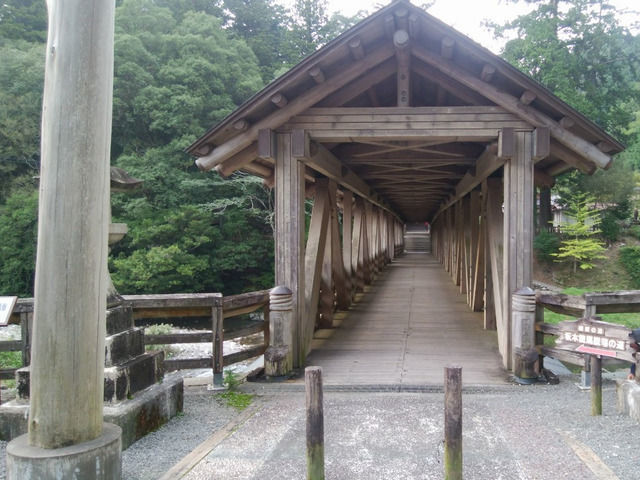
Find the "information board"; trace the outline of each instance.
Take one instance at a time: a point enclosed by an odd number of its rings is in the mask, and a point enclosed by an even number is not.
[[[602,321],[592,318],[585,318],[575,321],[565,321],[558,324],[560,330],[556,343],[556,348],[573,351],[579,353],[610,357],[635,363],[633,356],[634,351],[630,346],[629,339],[630,329],[623,326]]]
[[[17,296],[6,297],[0,296],[0,326],[4,326],[8,325],[9,319],[14,307],[17,300]]]

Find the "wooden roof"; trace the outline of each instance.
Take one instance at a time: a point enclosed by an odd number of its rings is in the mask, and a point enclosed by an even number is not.
[[[240,169],[262,177],[271,185],[273,181],[273,160],[267,155],[259,156],[259,136],[268,132],[303,131],[314,143],[314,160],[307,162],[307,182],[312,184],[318,175],[333,176],[340,185],[385,207],[407,220],[420,221],[430,218],[445,205],[476,186],[476,181],[498,169],[502,164],[496,160],[496,140],[501,129],[547,131],[551,139],[549,153],[536,159],[536,182],[549,185],[555,176],[574,167],[586,173],[610,166],[611,154],[624,150],[620,143],[536,82],[476,43],[405,0],[398,0],[373,14],[310,56],[259,92],[190,146],[188,152],[198,157],[196,164],[205,171],[214,168],[224,177]]]

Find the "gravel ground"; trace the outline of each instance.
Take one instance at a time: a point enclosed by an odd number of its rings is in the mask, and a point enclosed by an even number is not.
[[[639,479],[640,439],[637,435],[638,423],[615,411],[615,386],[612,380],[605,382],[603,396],[603,417],[590,417],[590,394],[575,387],[578,376],[563,376],[558,386],[514,386],[469,390],[463,397],[464,479],[490,480]],[[430,391],[423,393],[381,393],[353,388],[353,392],[325,390],[325,431],[326,479],[402,479],[443,479],[442,419],[443,394]],[[252,390],[263,394],[263,408],[216,448],[184,479],[249,480],[279,479],[283,480],[304,478],[305,469],[304,392],[286,385],[281,388],[252,386]]]
[[[639,479],[640,440],[637,422],[615,411],[615,382],[606,379],[603,390],[603,417],[590,417],[590,394],[576,388],[577,375],[562,375],[560,385],[510,386],[465,391],[463,397],[464,479],[490,480]],[[442,393],[429,390],[424,393],[377,392],[371,389],[325,390],[325,430],[328,479],[442,479]],[[190,480],[206,479],[229,480],[299,479],[304,477],[304,393],[301,385],[245,384],[240,388],[260,396],[261,409],[221,443],[185,479]],[[185,413],[123,451],[123,480],[155,480],[207,438],[238,415],[236,411],[221,404],[212,394],[201,387],[188,387],[185,392]],[[0,478],[4,478],[4,442],[0,442]],[[608,467],[609,473],[593,473],[594,465],[599,468]],[[578,454],[591,458],[585,463]]]
[[[184,406],[184,413],[174,418],[157,431],[150,434],[136,442],[123,452],[122,458],[123,468],[123,480],[155,480],[163,474],[212,434],[221,428],[237,415],[236,410],[226,406],[211,392],[202,387],[189,387],[185,389]]]

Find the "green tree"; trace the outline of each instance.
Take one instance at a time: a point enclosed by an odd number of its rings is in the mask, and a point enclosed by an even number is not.
[[[0,205],[4,202],[12,189],[26,183],[29,189],[33,188],[29,177],[37,175],[40,155],[40,120],[42,93],[44,74],[44,46],[40,44],[31,44],[21,41],[0,43]]]
[[[33,188],[27,190],[17,191],[8,197],[5,205],[0,206],[0,264],[0,295],[17,295],[23,297],[33,295],[33,275],[35,267],[38,198],[37,193]]]
[[[46,3],[41,0],[4,0],[0,5],[0,39],[19,40],[42,43],[46,42],[47,34],[47,18]]]
[[[518,37],[507,42],[502,55],[508,61],[548,88],[555,94],[612,134],[620,136],[633,117],[626,104],[632,99],[638,100],[640,93],[634,84],[638,76],[640,57],[640,41],[619,24],[615,15],[615,8],[605,0],[524,0],[534,5],[533,11],[503,26],[493,25],[497,36],[514,31]]]
[[[552,254],[559,262],[568,260],[572,262],[575,273],[578,265],[581,269],[590,269],[594,267],[594,260],[604,258],[603,254],[605,250],[601,242],[594,238],[599,232],[598,227],[600,223],[599,213],[589,205],[593,205],[593,198],[581,193],[574,195],[568,205],[567,216],[573,220],[564,222],[560,226],[563,237],[558,253]]]

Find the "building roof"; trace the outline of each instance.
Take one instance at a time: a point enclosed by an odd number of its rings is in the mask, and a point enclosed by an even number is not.
[[[187,151],[197,157],[197,164],[204,170],[214,168],[225,177],[239,169],[261,176],[272,183],[273,159],[258,156],[258,139],[261,130],[280,132],[296,129],[313,130],[312,138],[371,188],[371,195],[399,215],[418,221],[433,215],[454,192],[465,175],[472,173],[483,153],[494,145],[500,128],[522,130],[545,129],[551,138],[549,155],[536,159],[536,178],[540,184],[551,183],[555,176],[575,167],[587,173],[610,166],[612,154],[622,151],[624,147],[615,139],[531,78],[467,37],[405,0],[398,0],[374,13],[311,55],[249,99],[190,146]],[[309,167],[306,180],[312,184],[317,175],[326,173]],[[395,129],[395,134],[382,130],[381,119],[388,119],[387,129]]]

